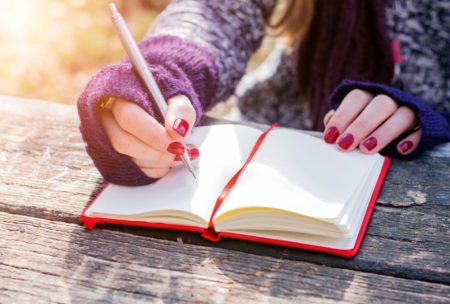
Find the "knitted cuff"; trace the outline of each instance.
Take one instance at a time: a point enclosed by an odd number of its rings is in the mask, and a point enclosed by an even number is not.
[[[149,113],[153,113],[149,98],[145,91],[141,87],[140,83],[133,71],[131,66],[126,64],[116,64],[105,67],[96,75],[91,80],[78,100],[78,111],[80,119],[80,129],[83,139],[86,143],[86,150],[92,159],[95,165],[104,178],[108,181],[116,184],[125,185],[141,185],[150,183],[154,181],[146,176],[134,163],[128,156],[118,153],[112,146],[100,120],[100,104],[103,99],[110,96],[120,97],[126,100],[134,101]]]
[[[139,45],[147,62],[156,63],[164,67],[168,73],[167,75],[160,74],[155,76],[157,83],[162,83],[161,90],[167,99],[181,92],[188,97],[195,93],[195,95],[190,99],[197,113],[196,124],[200,121],[203,112],[209,110],[214,104],[218,80],[218,70],[215,57],[207,50],[189,41],[173,36],[164,35],[151,37],[144,40]],[[162,77],[167,80],[162,79],[158,82],[158,77]],[[167,78],[168,75],[173,78]]]
[[[107,97],[116,97],[134,102],[144,109],[148,114],[153,115],[151,97],[143,86],[141,81],[127,59],[118,64],[106,66],[92,78],[78,100],[78,110],[81,122],[80,128],[83,138],[87,145],[86,150],[93,160],[95,165],[106,180],[116,184],[134,186],[148,184],[156,180],[147,177],[132,161],[130,157],[119,153],[113,148],[100,121],[100,102]],[[198,49],[188,45],[179,39],[155,37],[142,43],[141,48],[147,61],[153,63],[149,66],[166,100],[177,95],[186,95],[191,101],[197,114],[197,123],[203,114],[203,105],[200,101],[197,92],[207,101],[210,93],[214,93],[214,87],[208,85],[215,70],[207,71],[202,70],[214,67],[202,63],[199,59],[191,60],[191,64],[184,61],[189,59],[185,52],[196,58]],[[175,43],[178,47],[177,52],[183,56],[174,54]]]
[[[418,98],[405,92],[386,85],[360,81],[344,80],[335,90],[331,95],[328,102],[332,109],[337,109],[344,98],[352,89],[359,89],[368,91],[375,95],[383,94],[388,96],[395,100],[400,106],[407,106],[415,112],[419,120],[422,131],[422,136],[418,146],[413,152],[407,155],[399,154],[396,148],[397,143],[406,136],[401,136],[382,150],[381,153],[388,155],[392,157],[410,158],[414,157],[427,150],[439,144],[450,141],[450,123],[445,119],[443,115],[433,109]]]

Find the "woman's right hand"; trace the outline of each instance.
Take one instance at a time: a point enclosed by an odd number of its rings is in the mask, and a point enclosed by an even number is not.
[[[116,151],[122,154],[128,155],[137,166],[150,178],[160,178],[164,176],[169,172],[171,168],[181,163],[181,156],[184,152],[185,147],[182,143],[185,137],[189,135],[192,127],[196,119],[196,113],[189,99],[183,95],[178,95],[168,100],[168,110],[164,127],[153,117],[135,103],[116,98],[109,110],[102,111],[101,120],[111,144]],[[199,156],[199,152],[198,148],[192,145],[185,145],[192,160]]]

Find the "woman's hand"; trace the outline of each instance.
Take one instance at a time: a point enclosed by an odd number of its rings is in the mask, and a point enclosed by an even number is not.
[[[154,118],[142,109],[141,107],[134,103],[119,99],[115,100],[108,110],[102,111],[101,119],[106,132],[112,145],[117,152],[130,156],[133,161],[148,177],[155,178],[161,178],[169,172],[170,168],[181,163],[181,156],[184,152],[184,146],[182,142],[189,133],[196,119],[196,113],[191,103],[187,97],[181,95],[168,99],[168,111],[165,121],[165,126],[163,126]],[[199,155],[199,149],[192,145],[186,145],[191,159],[196,159]]]
[[[380,95],[374,96],[363,90],[355,89],[348,93],[336,111],[332,110],[326,114],[324,119],[325,129],[323,139],[328,143],[335,143],[340,151],[350,151],[358,147],[364,153],[376,153],[405,132],[413,129],[418,126],[418,120],[414,112],[408,107],[398,105],[393,99],[385,95]],[[422,131],[417,129],[398,143],[397,148],[399,153],[405,155],[411,153],[417,146],[421,137]]]

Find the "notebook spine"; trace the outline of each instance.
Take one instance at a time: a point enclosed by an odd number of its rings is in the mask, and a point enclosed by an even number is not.
[[[204,230],[201,235],[203,238],[208,240],[212,242],[219,242],[221,238],[220,234],[216,232],[213,228],[209,227],[211,228],[204,229]]]
[[[79,218],[79,220],[83,223],[84,227],[90,230],[94,229],[98,224],[106,224],[99,219],[97,218],[89,217],[82,215]]]

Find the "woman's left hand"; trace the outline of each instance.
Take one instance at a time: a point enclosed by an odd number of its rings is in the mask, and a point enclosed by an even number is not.
[[[378,95],[374,96],[368,92],[356,89],[348,93],[336,111],[332,110],[327,113],[324,119],[325,129],[323,139],[329,144],[335,143],[340,151],[350,151],[358,147],[364,153],[368,154],[378,152],[405,132],[418,126],[418,120],[414,112],[409,107],[403,106],[399,106],[391,97],[384,95]],[[406,155],[415,150],[421,138],[422,132],[419,128],[400,141],[397,145],[397,149],[400,154]]]

